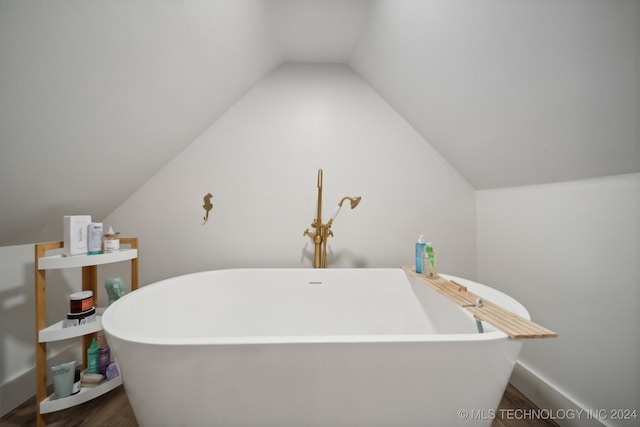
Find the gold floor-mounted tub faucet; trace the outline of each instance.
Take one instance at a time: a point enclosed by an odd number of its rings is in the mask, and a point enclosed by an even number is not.
[[[303,236],[309,236],[314,242],[314,268],[327,268],[326,253],[327,241],[329,237],[334,235],[330,228],[333,222],[339,213],[343,203],[349,199],[351,209],[355,208],[361,200],[361,196],[355,197],[346,196],[342,198],[330,219],[326,224],[322,224],[322,189],[323,171],[319,168],[318,173],[317,189],[318,187],[317,214],[311,226],[315,228],[315,233],[310,232],[308,228],[304,231]]]

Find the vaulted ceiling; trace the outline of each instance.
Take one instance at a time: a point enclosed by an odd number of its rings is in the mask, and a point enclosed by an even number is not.
[[[176,155],[254,85],[283,62],[345,62],[372,86],[477,189],[539,184],[640,171],[640,2],[633,0],[560,0],[556,1],[450,0],[168,0],[164,1],[0,0],[0,246],[33,242],[58,232],[62,214],[91,212],[97,219],[106,216]]]

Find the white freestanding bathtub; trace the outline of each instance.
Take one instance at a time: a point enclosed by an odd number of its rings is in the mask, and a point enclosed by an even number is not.
[[[473,316],[401,269],[239,269],[202,272],[168,279],[142,288],[118,300],[105,311],[102,321],[111,349],[118,362],[127,394],[140,426],[289,426],[296,427],[361,426],[372,427],[489,425],[506,386],[522,345],[486,323],[480,335]],[[528,311],[514,299],[482,284],[455,278],[473,292],[529,319]]]

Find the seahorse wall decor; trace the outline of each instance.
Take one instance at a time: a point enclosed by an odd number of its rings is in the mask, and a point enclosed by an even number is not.
[[[204,197],[204,203],[202,207],[205,209],[205,215],[203,219],[205,221],[201,224],[204,225],[208,221],[209,213],[213,208],[213,204],[211,202],[212,195],[211,193],[207,193]]]

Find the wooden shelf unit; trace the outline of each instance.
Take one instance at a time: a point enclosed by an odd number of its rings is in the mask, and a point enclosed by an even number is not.
[[[80,255],[65,257],[59,254],[47,256],[47,252],[62,249],[64,245],[63,241],[58,241],[35,244],[35,290],[36,356],[36,403],[37,425],[41,427],[46,425],[46,414],[80,404],[99,396],[113,389],[122,383],[121,376],[102,383],[96,388],[83,390],[78,394],[59,399],[52,399],[52,396],[47,397],[47,342],[55,341],[77,337],[83,337],[83,364],[86,368],[86,351],[98,331],[102,330],[101,315],[103,309],[97,308],[97,321],[85,325],[63,328],[61,321],[47,327],[46,320],[46,270],[73,268],[82,268],[82,291],[92,290],[96,304],[98,299],[97,269],[98,265],[108,264],[130,260],[131,274],[131,291],[138,289],[138,238],[120,238],[120,243],[130,248],[123,248],[116,252],[92,255]]]

